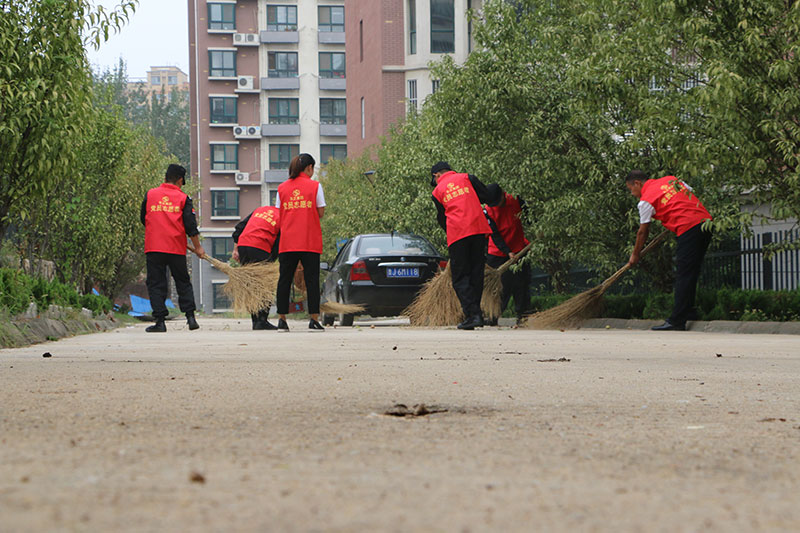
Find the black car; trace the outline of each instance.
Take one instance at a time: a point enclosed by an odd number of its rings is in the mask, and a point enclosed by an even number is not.
[[[367,314],[374,316],[395,316],[401,313],[413,300],[421,286],[436,274],[437,270],[446,266],[446,260],[426,238],[417,235],[393,233],[359,235],[349,240],[340,250],[325,279],[322,290],[322,301],[365,305]],[[353,322],[353,315],[339,315],[341,325],[350,326]],[[336,315],[323,314],[324,325],[332,325]]]

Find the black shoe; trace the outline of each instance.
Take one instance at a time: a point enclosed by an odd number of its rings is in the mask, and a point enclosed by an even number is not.
[[[661,325],[652,327],[651,330],[656,331],[685,331],[685,324],[676,325],[671,323],[667,320]]]
[[[308,328],[311,330],[320,331],[324,331],[324,327],[317,321],[312,318],[313,319],[310,319]]]
[[[258,320],[253,323],[253,330],[276,330],[279,328],[268,321],[262,320]]]
[[[472,330],[477,327],[483,327],[484,323],[481,315],[473,315],[465,320],[457,326],[458,329],[465,330]]]
[[[189,330],[196,330],[200,327],[195,318],[194,314],[192,313],[187,313],[186,315],[188,327],[189,327]]]
[[[154,324],[146,328],[145,332],[165,332],[167,331],[164,319],[157,319]]]
[[[289,327],[287,323],[284,319],[280,318],[278,322],[277,329],[280,332],[287,332],[289,331]]]

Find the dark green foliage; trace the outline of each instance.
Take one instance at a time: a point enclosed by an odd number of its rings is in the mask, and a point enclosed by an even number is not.
[[[51,305],[74,308],[74,309],[87,308],[96,314],[107,313],[111,310],[112,303],[107,297],[91,294],[81,295],[71,286],[55,281],[49,281],[39,278],[32,277],[18,270],[2,268],[0,272],[0,310],[4,311],[13,316],[25,312],[31,302],[35,302],[39,310],[45,310]]]
[[[709,290],[700,288],[697,295],[696,305],[699,320],[724,320],[793,321],[800,320],[800,290],[788,291],[766,291],[731,289]],[[632,294],[620,295],[608,294],[604,297],[605,309],[601,317],[608,318],[633,319],[665,319],[670,315],[674,297],[669,293],[652,293],[650,294]],[[548,309],[565,301],[570,296],[546,294],[534,296],[531,302],[532,312]]]

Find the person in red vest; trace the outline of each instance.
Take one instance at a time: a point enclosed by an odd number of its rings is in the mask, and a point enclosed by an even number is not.
[[[237,224],[232,235],[234,243],[233,258],[243,265],[259,262],[276,261],[280,235],[280,209],[272,206],[263,206],[258,208]],[[269,308],[268,308],[251,315],[253,330],[274,330],[278,328],[268,321]]]
[[[492,184],[487,187],[490,197],[497,198],[498,205],[485,207],[484,212],[492,232],[489,241],[487,263],[492,268],[499,268],[502,264],[516,256],[529,242],[525,237],[520,217],[525,205],[523,200],[505,192],[496,184]],[[531,272],[529,263],[525,263],[516,271],[508,270],[502,274],[501,279],[502,286],[501,303],[501,309],[505,310],[513,293],[515,310],[518,324],[522,321],[530,303],[530,280]]]
[[[292,159],[289,170],[289,178],[278,187],[276,205],[280,210],[280,223],[281,235],[279,247],[280,274],[277,291],[278,331],[290,331],[286,319],[289,308],[289,300],[292,283],[298,264],[302,264],[307,293],[308,310],[310,315],[309,329],[319,331],[325,330],[319,322],[320,292],[319,280],[320,268],[320,258],[323,248],[322,234],[320,220],[323,216],[326,204],[322,187],[320,183],[311,179],[314,173],[315,160],[311,155],[304,153]]]
[[[432,195],[437,209],[437,219],[440,225],[446,232],[453,286],[461,305],[465,318],[458,326],[458,329],[471,330],[484,325],[481,306],[484,279],[485,257],[487,236],[492,233],[483,212],[481,204],[492,200],[485,185],[475,176],[453,171],[447,162],[441,161],[431,167],[431,184],[434,188]]]
[[[695,314],[694,306],[697,285],[703,260],[711,240],[711,231],[702,228],[704,222],[713,218],[687,184],[673,176],[667,176],[657,179],[648,179],[645,173],[639,170],[633,170],[627,175],[626,184],[632,195],[639,199],[638,207],[640,216],[640,224],[634,248],[628,263],[631,267],[639,262],[641,251],[648,237],[650,224],[653,219],[659,220],[664,227],[677,234],[676,267],[676,277],[674,285],[674,304],[671,316],[662,325],[651,328],[660,331],[685,331],[687,320]]]
[[[189,330],[199,329],[195,316],[196,309],[193,291],[186,263],[187,235],[192,241],[197,256],[202,258],[205,253],[200,243],[196,219],[191,199],[180,189],[185,183],[185,167],[170,163],[165,175],[165,181],[162,185],[147,192],[141,207],[141,221],[145,226],[145,246],[147,277],[146,283],[150,301],[156,323],[145,330],[149,332],[166,332],[165,319],[168,313],[165,303],[168,287],[167,267],[171,273],[179,296],[179,308],[186,316]]]

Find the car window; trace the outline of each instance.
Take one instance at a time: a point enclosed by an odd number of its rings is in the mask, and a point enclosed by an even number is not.
[[[357,256],[384,255],[400,254],[405,255],[438,255],[436,251],[428,241],[421,237],[417,236],[392,234],[393,235],[384,235],[364,236],[359,241],[357,251]]]
[[[335,259],[333,265],[337,266],[346,260],[349,254],[350,249],[353,241],[351,240],[346,243],[340,250]]]

